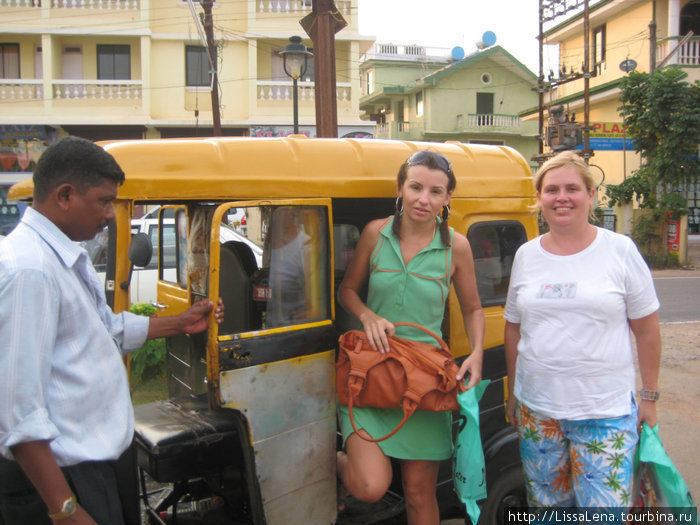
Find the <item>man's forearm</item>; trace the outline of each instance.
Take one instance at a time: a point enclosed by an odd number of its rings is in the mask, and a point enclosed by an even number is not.
[[[72,492],[63,474],[56,461],[47,441],[34,441],[21,443],[11,447],[12,454],[25,473],[48,508],[49,512],[56,512],[60,510],[63,503],[71,496]]]
[[[179,335],[183,333],[178,315],[171,316],[153,317],[149,321],[148,339],[160,338],[175,335]]]

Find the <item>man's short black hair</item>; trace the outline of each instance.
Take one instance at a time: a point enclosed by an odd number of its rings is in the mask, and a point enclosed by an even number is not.
[[[34,189],[34,199],[39,202],[47,198],[51,191],[62,184],[68,183],[76,187],[82,193],[86,193],[90,188],[101,185],[105,179],[113,181],[120,185],[124,182],[125,178],[124,172],[117,163],[113,156],[92,142],[78,137],[69,136],[61,139],[46,149],[39,159],[33,175]]]

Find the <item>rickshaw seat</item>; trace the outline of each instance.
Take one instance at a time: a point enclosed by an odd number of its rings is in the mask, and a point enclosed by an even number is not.
[[[252,288],[251,277],[257,266],[252,250],[243,242],[229,241],[221,245],[220,258],[219,294],[224,303],[225,309],[224,319],[219,328],[219,332],[223,334],[230,334],[248,331],[252,329]]]
[[[234,418],[223,410],[209,410],[206,395],[194,397],[183,397],[149,403],[135,406],[135,439],[137,464],[155,480],[162,483],[172,483],[218,473],[226,467],[235,463],[237,459],[232,453],[237,448],[238,434],[235,427]]]

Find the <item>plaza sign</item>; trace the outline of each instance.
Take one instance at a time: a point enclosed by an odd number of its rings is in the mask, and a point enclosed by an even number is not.
[[[590,122],[591,130],[589,134],[589,146],[591,150],[608,151],[621,151],[625,150],[634,151],[634,141],[626,136],[626,126],[620,122]],[[576,149],[583,149],[582,145]]]

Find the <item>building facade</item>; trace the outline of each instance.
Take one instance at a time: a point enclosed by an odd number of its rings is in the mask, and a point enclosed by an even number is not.
[[[700,0],[600,0],[591,3],[588,16],[589,82],[588,104],[589,108],[590,145],[593,155],[590,162],[602,183],[619,184],[639,166],[640,159],[625,135],[622,119],[618,113],[621,79],[631,70],[650,72],[654,68],[675,64],[688,73],[687,81],[692,83],[700,78]],[[544,32],[544,44],[559,46],[559,64],[544,68],[545,86],[550,85],[552,89],[544,89],[545,125],[548,109],[560,106],[567,115],[576,115],[576,121],[582,124],[586,101],[583,72],[585,41],[584,36],[585,14],[580,9]],[[685,188],[689,206],[688,229],[691,233],[700,230],[700,187],[696,184]],[[631,227],[632,207],[614,209],[615,230],[629,233]],[[523,115],[528,120],[538,120],[538,108],[532,108]],[[599,189],[598,200],[602,201],[605,190]]]
[[[495,46],[461,58],[433,55],[423,46],[404,46],[392,44],[376,44],[360,64],[362,97],[359,104],[364,117],[377,123],[376,138],[382,138],[445,142],[449,140],[471,143],[507,145],[517,149],[528,161],[537,151],[537,123],[523,121],[518,113],[537,103],[536,85],[537,77],[502,47]]]
[[[210,65],[200,15],[203,9],[198,2],[175,0],[0,0],[0,186],[7,186],[28,175],[46,145],[61,136],[70,134],[96,140],[210,136],[213,124]],[[222,135],[275,136],[290,134],[293,128],[292,79],[285,73],[280,53],[293,36],[300,36],[309,48],[314,46],[298,22],[312,11],[312,0],[220,0],[213,3],[213,31],[217,46],[217,67]],[[348,25],[335,35],[337,86],[338,134],[372,135],[374,126],[359,118],[359,57],[372,45],[372,39],[358,34],[357,0],[335,0],[335,5]],[[314,68],[312,58],[298,84],[300,133],[315,136]]]

